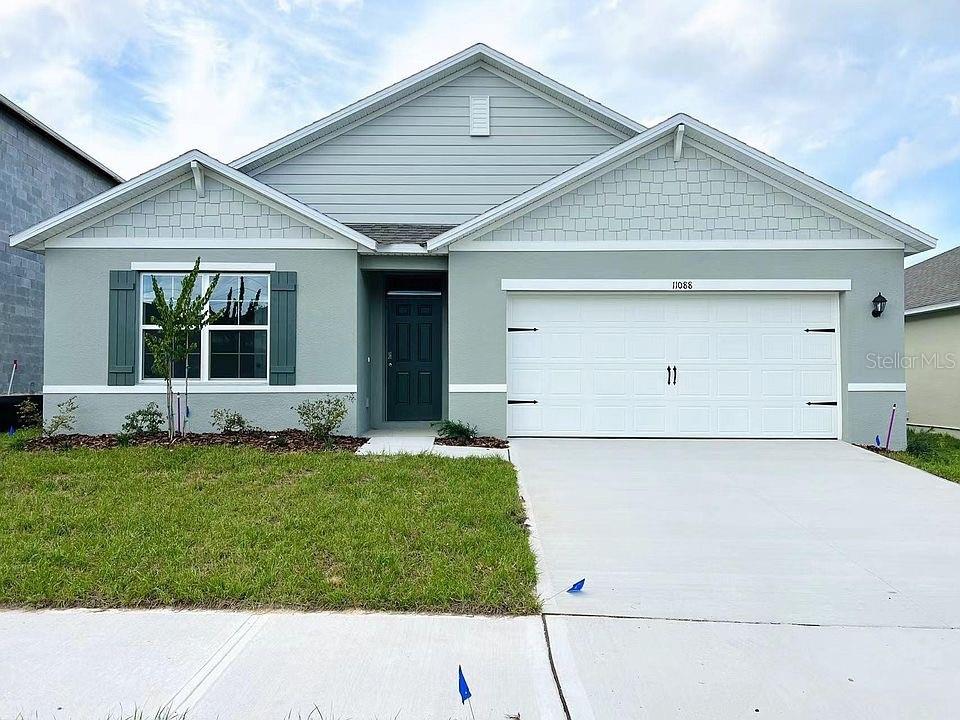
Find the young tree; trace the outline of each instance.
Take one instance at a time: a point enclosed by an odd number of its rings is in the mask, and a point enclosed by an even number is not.
[[[219,280],[219,273],[212,278],[205,293],[195,295],[194,290],[200,274],[200,258],[198,257],[193,269],[183,278],[179,295],[176,299],[166,298],[157,280],[153,277],[155,323],[159,331],[145,337],[148,348],[153,355],[155,372],[164,377],[166,386],[168,438],[172,443],[175,433],[173,386],[174,365],[180,361],[188,362],[189,355],[197,350],[196,344],[192,342],[192,337],[208,324],[218,318],[220,313],[212,313],[209,308],[209,302]],[[188,380],[189,370],[187,366],[184,376],[185,403],[188,402]]]

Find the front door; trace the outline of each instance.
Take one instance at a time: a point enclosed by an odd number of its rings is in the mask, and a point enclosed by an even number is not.
[[[442,376],[441,311],[442,307],[441,296],[417,296],[387,297],[387,419],[394,421],[437,420],[442,416],[441,382]]]

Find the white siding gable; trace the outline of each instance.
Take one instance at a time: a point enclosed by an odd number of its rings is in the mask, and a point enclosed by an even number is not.
[[[306,225],[251,196],[210,177],[206,177],[204,198],[198,197],[192,174],[178,184],[112,214],[70,236],[82,238],[226,238],[325,239],[329,236],[314,228]]]
[[[672,142],[664,143],[581,186],[542,205],[478,238],[486,242],[548,241],[596,242],[648,240],[652,242],[725,239],[762,240],[864,239],[876,236],[776,187],[763,178],[744,171],[685,140],[679,160],[674,160]]]
[[[483,67],[477,67],[391,110],[255,173],[256,178],[340,221],[349,223],[384,222],[457,224],[495,206],[620,143],[623,138]],[[489,136],[471,136],[470,98],[487,96],[489,104]]]

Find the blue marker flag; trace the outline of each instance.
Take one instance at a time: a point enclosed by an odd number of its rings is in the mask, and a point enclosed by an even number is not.
[[[879,435],[877,435],[875,439],[875,443],[878,448],[881,444],[881,440]]]
[[[463,704],[471,697],[471,693],[466,681],[462,670],[462,666],[458,666],[458,681],[459,691]]]
[[[572,585],[567,591],[569,593],[576,593],[581,592],[583,588],[585,583],[585,578],[581,579]]]
[[[12,424],[9,428],[8,433],[9,437],[10,435],[11,437],[15,435],[15,430]]]

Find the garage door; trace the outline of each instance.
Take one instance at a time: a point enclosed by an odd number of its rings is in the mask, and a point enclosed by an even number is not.
[[[838,305],[836,293],[663,294],[651,293],[510,293],[508,305],[508,432],[520,436],[834,438],[838,437]]]

